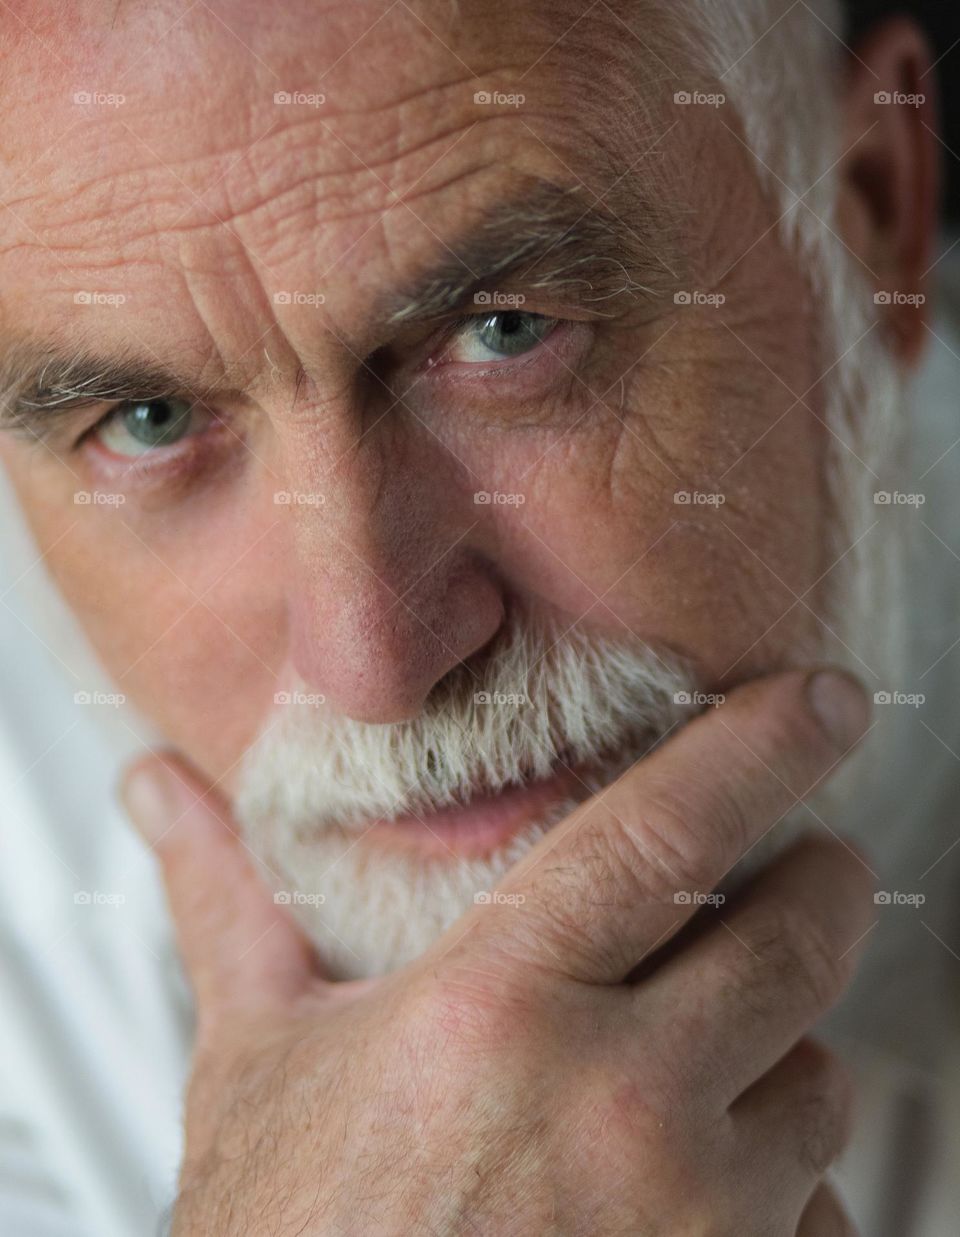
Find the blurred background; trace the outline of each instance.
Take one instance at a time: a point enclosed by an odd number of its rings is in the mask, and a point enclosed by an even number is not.
[[[893,0],[847,0],[853,38],[881,17],[899,15],[911,15],[924,26],[939,58],[936,69],[943,129],[941,136],[944,144],[942,151],[945,178],[944,197],[949,226],[960,227],[960,0],[915,0],[897,3]]]

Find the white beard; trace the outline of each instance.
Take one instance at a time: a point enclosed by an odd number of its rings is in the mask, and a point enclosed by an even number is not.
[[[244,759],[234,811],[252,851],[263,862],[281,901],[288,901],[334,977],[357,978],[383,974],[418,956],[577,803],[597,791],[695,711],[680,701],[701,687],[687,665],[634,639],[614,641],[590,636],[577,627],[564,631],[550,615],[516,601],[500,634],[484,653],[455,668],[438,685],[420,716],[408,723],[371,725],[328,715],[303,684],[293,683]],[[828,562],[842,558],[810,602],[824,622],[815,646],[791,650],[791,664],[840,663],[868,682],[870,690],[895,686],[903,650],[894,620],[902,547],[896,523],[858,540],[878,517],[872,494],[885,487],[887,464],[897,459],[901,384],[884,348],[872,334],[836,366],[825,397],[824,417],[843,444],[830,439],[827,468],[833,506]],[[363,844],[365,821],[428,813],[482,791],[488,793],[608,754],[616,758],[605,772],[487,858],[417,858]],[[862,756],[770,830],[731,876],[734,883],[755,870],[805,826],[842,832],[838,807],[859,795],[865,769]],[[832,289],[838,355],[869,325],[863,284],[845,274],[841,260]],[[523,705],[480,703],[477,692],[526,700]]]
[[[674,658],[660,657],[639,640],[619,641],[589,637],[577,627],[566,631],[550,616],[516,602],[500,634],[481,656],[469,659],[445,676],[416,720],[397,724],[372,725],[328,716],[300,686],[292,686],[245,759],[234,809],[249,846],[273,876],[273,884],[317,946],[327,970],[341,979],[386,973],[422,953],[478,896],[493,890],[504,874],[546,831],[650,749],[660,737],[694,712],[695,677]],[[480,793],[490,793],[605,758],[603,772],[584,776],[575,794],[533,821],[497,851],[481,858],[417,857],[365,845],[363,835],[372,820],[426,815]]]

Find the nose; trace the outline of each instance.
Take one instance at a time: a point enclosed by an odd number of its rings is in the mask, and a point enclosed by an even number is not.
[[[504,601],[494,568],[470,536],[478,521],[470,492],[460,483],[457,462],[437,443],[405,441],[398,433],[386,433],[344,446],[339,459],[329,437],[322,452],[294,448],[285,452],[289,500],[281,517],[290,521],[290,559],[285,569],[290,639],[289,657],[295,671],[337,714],[370,723],[396,722],[417,717],[433,687],[454,667],[490,642],[504,619]]]

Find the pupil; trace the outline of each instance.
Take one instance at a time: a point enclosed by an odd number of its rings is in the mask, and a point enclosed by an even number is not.
[[[186,428],[187,407],[179,408],[180,401],[160,399],[140,403],[133,406],[127,414],[127,425],[131,433],[141,441],[150,445],[162,445],[180,435],[180,430]]]
[[[553,320],[521,310],[512,309],[497,312],[481,320],[478,324],[479,338],[485,347],[509,357],[519,356],[530,350],[548,334]]]
[[[133,418],[134,422],[145,428],[155,428],[162,427],[171,417],[170,405],[165,401],[150,401],[152,402],[137,404],[133,410]]]

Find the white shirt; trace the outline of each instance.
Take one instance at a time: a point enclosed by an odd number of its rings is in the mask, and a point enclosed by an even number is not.
[[[129,706],[106,702],[115,688],[98,669],[75,621],[45,575],[8,487],[0,472],[0,829],[0,1233],[13,1237],[151,1237],[173,1196],[182,1144],[180,1116],[191,1041],[192,1007],[153,858],[129,827],[113,797],[120,769],[155,736]],[[960,1152],[960,932],[913,912],[913,920],[884,913],[855,988],[826,1031],[860,1071],[860,1117],[853,1145],[841,1165],[837,1181],[863,1237],[955,1237],[960,1228],[960,1194],[955,1179]],[[927,676],[931,694],[942,699],[927,747],[915,722],[901,749],[901,764],[878,778],[876,813],[903,839],[882,876],[895,888],[939,889],[937,908],[958,903],[960,804],[960,651]],[[930,494],[924,514],[940,530],[960,511],[960,449],[947,450],[960,435],[960,333],[948,307],[938,320],[930,354],[912,402],[925,460],[947,453],[919,487]],[[960,604],[950,609],[960,568],[947,554],[925,655],[948,648],[950,619],[960,638]],[[76,692],[91,693],[90,704],[75,703]]]

